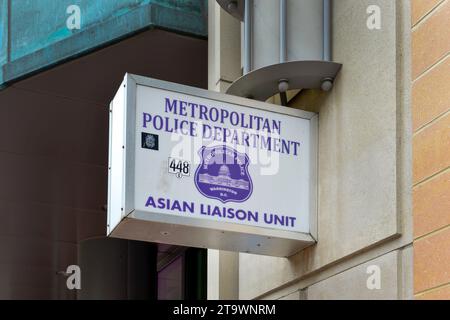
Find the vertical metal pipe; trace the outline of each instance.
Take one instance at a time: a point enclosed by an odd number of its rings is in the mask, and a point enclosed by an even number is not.
[[[287,42],[286,38],[287,28],[287,0],[280,0],[280,45],[279,43],[280,49],[280,63],[282,63],[286,62],[287,58]]]
[[[287,58],[287,4],[287,0],[280,0],[280,14],[279,18],[280,22],[280,35],[279,33],[280,38],[279,49],[280,49],[279,56],[279,62],[282,63],[286,62]],[[288,102],[286,90],[288,87],[287,85],[286,88],[282,88],[282,82],[280,81],[279,85],[281,105],[283,106],[287,106]],[[288,84],[288,80],[285,80],[284,84]]]
[[[331,0],[323,0],[323,60],[326,61],[331,61]]]
[[[251,32],[252,28],[252,14],[251,16],[252,8],[252,4],[253,6],[252,0],[245,0],[244,26],[244,58],[243,71],[244,75],[250,72],[252,67],[251,59],[252,53],[251,46],[252,48],[252,36]]]

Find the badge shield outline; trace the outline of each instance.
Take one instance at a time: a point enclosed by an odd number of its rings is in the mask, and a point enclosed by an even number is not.
[[[239,152],[233,148],[225,145],[219,145],[211,147],[202,146],[198,152],[200,159],[200,163],[195,171],[194,182],[197,189],[204,197],[221,201],[223,204],[230,202],[242,203],[248,200],[251,196],[253,192],[253,183],[249,172],[250,158],[246,153]],[[224,161],[221,165],[220,163],[205,164],[205,157],[214,154],[211,158],[216,158],[215,151],[218,150],[223,150],[223,154],[221,156]],[[234,196],[228,197],[220,196],[220,191],[206,191],[212,188],[227,188],[237,194],[246,194],[243,196]],[[229,180],[225,183],[233,183],[234,185],[225,185],[213,182],[203,182],[199,180],[212,179],[216,181],[221,178]],[[219,166],[218,175],[210,175],[207,167],[212,165]],[[241,172],[240,176],[245,176],[247,179],[239,179],[231,177],[231,172],[237,170]],[[233,154],[233,163],[231,164],[227,163],[226,158],[227,152]],[[224,175],[220,176],[220,171],[227,173],[228,169],[228,178]],[[244,159],[244,164],[240,165],[237,160],[240,159]],[[230,171],[230,166],[235,166],[231,169]],[[246,191],[244,187],[248,187]],[[245,173],[242,174],[242,169]],[[208,172],[205,175],[204,171]],[[206,177],[201,177],[201,175]]]

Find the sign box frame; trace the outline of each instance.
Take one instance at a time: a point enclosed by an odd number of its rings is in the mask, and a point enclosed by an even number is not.
[[[110,106],[108,178],[107,235],[111,237],[184,246],[232,251],[282,257],[288,257],[317,242],[317,174],[318,114],[280,106],[206,90],[130,74],[126,74],[123,82]],[[134,169],[136,138],[136,96],[137,86],[145,86],[193,96],[301,118],[310,121],[310,210],[309,214],[310,232],[306,233],[281,230],[188,217],[157,213],[152,213],[135,210],[134,201],[135,197],[134,190]]]

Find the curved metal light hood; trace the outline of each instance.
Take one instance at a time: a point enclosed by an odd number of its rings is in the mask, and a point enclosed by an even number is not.
[[[341,68],[342,64],[324,61],[293,61],[272,65],[255,70],[243,76],[234,82],[227,91],[228,94],[264,101],[280,92],[280,81],[286,80],[290,89],[318,89],[327,84],[326,79],[333,80]]]

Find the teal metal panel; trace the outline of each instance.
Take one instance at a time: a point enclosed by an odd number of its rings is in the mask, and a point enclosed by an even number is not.
[[[8,0],[0,0],[0,66],[4,65],[7,61],[8,51],[8,10]],[[0,67],[0,89],[3,82],[3,68]]]
[[[81,54],[146,28],[161,28],[197,37],[207,37],[207,0],[57,0],[0,0],[1,8],[1,26],[10,27],[10,35],[9,50],[10,58],[7,62],[3,54],[3,48],[0,54],[0,64],[3,74],[0,83],[7,82]],[[76,5],[80,10],[81,25],[79,29],[70,30],[67,26],[67,20],[73,15],[66,10],[72,5]],[[10,1],[9,14],[9,23],[7,5]],[[0,28],[0,38],[4,38],[3,34]]]
[[[116,1],[106,0],[95,1],[89,0],[60,0],[56,1],[40,0],[13,0],[11,4],[11,59],[16,60],[31,53],[60,41],[66,39],[83,30],[91,28],[103,21],[125,14],[138,6],[143,1],[135,0]],[[76,5],[80,7],[81,30],[69,30],[66,25],[66,21],[71,16],[65,12],[70,5]],[[108,32],[108,30],[98,30],[98,32]],[[87,41],[85,47],[92,45]]]

